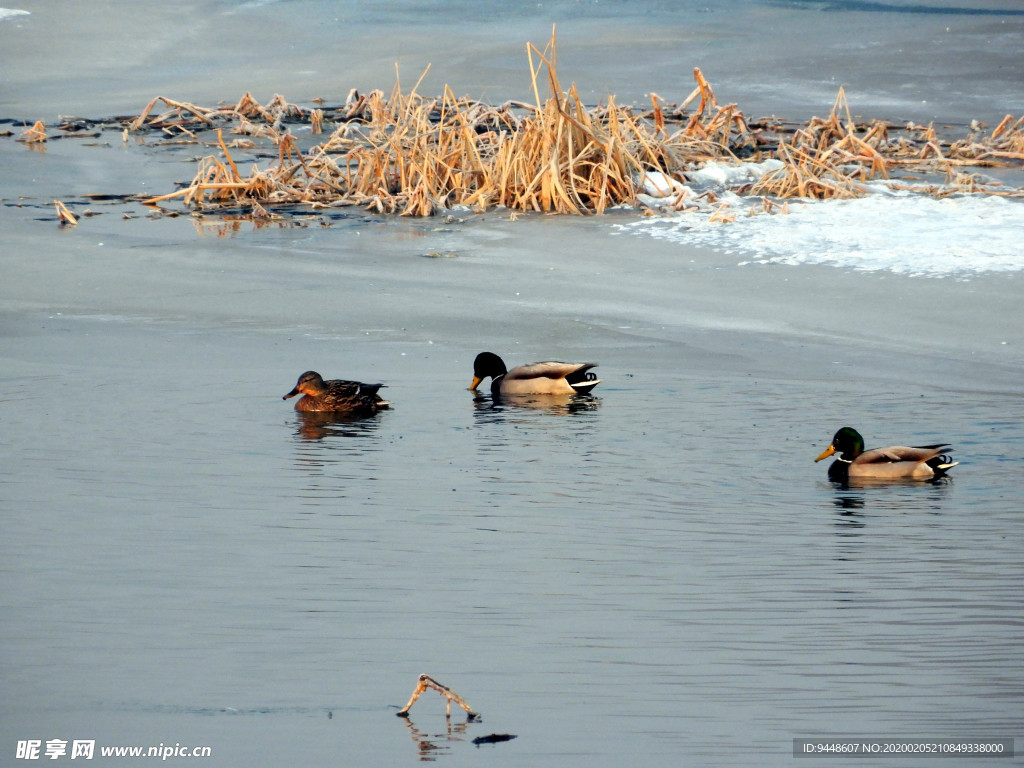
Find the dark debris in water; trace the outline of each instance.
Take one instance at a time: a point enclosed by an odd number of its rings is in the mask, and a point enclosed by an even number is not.
[[[474,738],[472,743],[476,745],[488,744],[492,744],[509,741],[518,737],[514,734],[503,734],[493,733],[488,735]]]

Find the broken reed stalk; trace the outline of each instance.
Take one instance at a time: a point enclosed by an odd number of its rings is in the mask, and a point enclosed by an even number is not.
[[[58,200],[53,201],[55,207],[59,223],[62,225],[77,226],[78,222],[77,217],[68,209],[64,203]]]
[[[423,692],[430,688],[441,694],[446,700],[446,718],[450,718],[452,700],[465,710],[469,719],[475,719],[479,717],[479,713],[475,712],[466,701],[451,689],[438,682],[426,674],[421,674],[418,679],[417,684],[408,703],[400,710],[396,714],[401,717],[408,717],[409,710]]]
[[[25,129],[22,133],[18,140],[24,143],[29,144],[43,143],[47,140],[46,127],[42,121],[37,121],[34,125]]]

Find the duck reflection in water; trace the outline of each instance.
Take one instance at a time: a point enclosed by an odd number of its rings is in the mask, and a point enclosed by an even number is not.
[[[924,511],[941,512],[947,501],[947,487],[951,482],[950,478],[944,477],[927,480],[848,479],[844,482],[833,481],[834,494],[832,505],[846,522],[855,519],[865,522],[875,513],[882,515],[897,511]],[[928,489],[922,491],[922,485]]]
[[[600,404],[600,399],[590,395],[568,394],[543,395],[527,394],[502,394],[498,393],[482,394],[474,393],[473,401],[477,416],[484,420],[501,420],[506,413],[510,415],[517,412],[530,411],[562,416],[576,415],[596,411]]]
[[[296,434],[303,439],[309,441],[318,441],[330,437],[354,438],[367,437],[373,434],[377,431],[380,421],[379,414],[362,415],[328,412],[297,412],[298,423]]]
[[[828,478],[832,485],[839,491],[858,490],[864,490],[874,488],[897,487],[907,487],[905,488],[928,486],[945,486],[952,483],[952,478],[947,476],[927,478],[898,478],[894,479],[880,478]]]
[[[865,500],[862,494],[838,493],[833,501],[834,506],[842,511],[843,515],[857,515],[859,511],[864,509],[865,505]]]

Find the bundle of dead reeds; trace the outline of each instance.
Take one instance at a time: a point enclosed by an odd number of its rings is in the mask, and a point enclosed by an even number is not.
[[[864,191],[861,182],[874,178],[889,178],[891,172],[898,171],[922,174],[946,174],[946,184],[911,187],[897,180],[889,185],[895,188],[911,189],[939,196],[967,192],[1022,196],[1022,190],[995,189],[1000,185],[979,182],[977,178],[961,172],[959,168],[1003,165],[1024,161],[1024,117],[1017,119],[1007,115],[988,137],[976,133],[982,126],[972,125],[976,132],[968,138],[952,142],[942,140],[933,126],[907,125],[901,135],[893,136],[897,127],[879,120],[858,126],[851,116],[842,88],[828,119],[813,118],[806,126],[794,131],[790,142],[780,142],[777,154],[786,167],[763,177],[750,193],[782,197],[802,197],[815,198],[860,196]]]
[[[599,213],[616,204],[634,204],[643,174],[656,171],[685,184],[685,174],[711,161],[737,163],[774,156],[784,164],[741,192],[773,198],[839,198],[863,195],[863,182],[900,172],[953,173],[953,168],[1024,161],[1024,119],[1005,118],[988,136],[977,131],[961,142],[942,141],[933,126],[897,126],[880,121],[857,124],[841,88],[829,115],[792,128],[776,120],[748,121],[735,104],[721,106],[699,68],[694,71],[695,88],[680,105],[670,105],[654,94],[648,110],[619,107],[612,96],[596,108],[585,107],[574,84],[564,91],[558,79],[554,33],[545,50],[527,45],[534,103],[508,102],[497,107],[454,95],[447,87],[439,98],[419,95],[421,80],[407,93],[397,81],[389,97],[379,90],[361,95],[353,90],[340,108],[303,110],[278,95],[262,106],[248,92],[236,104],[211,110],[159,96],[126,126],[126,131],[160,131],[168,140],[204,142],[202,136],[216,132],[216,140],[205,139],[221,152],[202,160],[191,183],[176,192],[147,200],[156,207],[176,198],[199,212],[250,207],[256,216],[268,217],[267,208],[361,206],[374,212],[424,216],[459,205],[481,211],[498,206],[515,211]],[[228,149],[259,150],[261,140],[274,146],[262,170],[254,164],[246,177],[241,174]],[[311,126],[302,146],[289,127],[297,122]],[[329,129],[328,139],[314,144],[311,137]],[[226,145],[224,132],[245,136]],[[168,109],[153,115],[159,101]]]
[[[991,166],[1004,165],[1009,161],[1024,161],[1024,116],[1015,119],[1012,115],[1006,115],[990,135],[979,137],[975,136],[953,143],[948,151],[948,159],[972,166]]]
[[[858,136],[858,128],[850,113],[844,90],[841,88],[828,118],[814,118],[804,127],[795,131],[790,142],[780,141],[776,155],[783,163],[783,167],[764,176],[750,189],[751,194],[783,198],[805,198],[816,199],[857,197],[865,192],[858,182],[880,175],[888,176],[887,161],[877,148],[885,138],[885,123],[875,123]]]
[[[700,107],[675,134],[669,135],[658,98],[649,117],[618,107],[613,99],[593,110],[582,105],[575,83],[565,92],[558,82],[553,38],[545,52],[530,45],[528,51],[536,105],[511,102],[496,108],[456,96],[447,88],[439,99],[423,98],[415,89],[405,94],[397,83],[389,99],[379,90],[363,96],[351,93],[342,120],[327,140],[302,153],[289,133],[281,133],[281,120],[297,110],[277,95],[269,108],[259,107],[248,93],[235,107],[213,111],[161,97],[152,101],[127,129],[158,128],[166,132],[190,132],[187,123],[197,120],[207,129],[231,115],[236,121],[234,132],[268,138],[279,145],[278,166],[261,171],[254,167],[247,179],[239,173],[218,128],[218,143],[225,158],[204,158],[190,186],[146,201],[155,205],[180,196],[186,205],[203,209],[251,202],[324,206],[361,205],[376,212],[423,216],[457,205],[482,210],[499,205],[514,210],[566,213],[602,212],[609,206],[634,201],[637,177],[646,169],[662,169],[730,154],[737,135],[750,135],[735,104],[719,109],[709,86],[697,69],[698,86],[690,100],[700,97]],[[171,110],[146,121],[158,101],[163,101]],[[547,98],[541,102],[539,81],[546,78]],[[248,120],[255,115],[264,121],[256,127]]]

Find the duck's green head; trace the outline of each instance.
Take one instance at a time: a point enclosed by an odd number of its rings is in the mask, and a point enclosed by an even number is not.
[[[836,432],[830,446],[816,458],[815,462],[820,461],[838,452],[842,460],[851,461],[864,452],[864,444],[862,436],[854,429],[850,427],[843,427]]]
[[[482,352],[475,357],[474,366],[474,375],[470,390],[475,390],[486,377],[496,378],[507,373],[506,365],[501,358],[495,354],[490,352]]]

